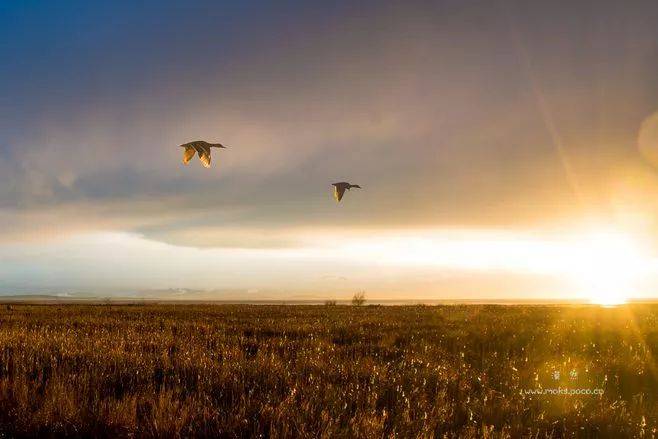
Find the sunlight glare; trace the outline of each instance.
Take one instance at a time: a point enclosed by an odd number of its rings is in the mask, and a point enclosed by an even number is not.
[[[577,247],[580,261],[571,269],[571,274],[585,297],[593,303],[608,306],[623,304],[637,292],[638,281],[648,268],[649,259],[639,244],[628,235],[614,230],[600,230],[589,233]]]
[[[432,267],[440,270],[470,272],[503,272],[515,275],[532,275],[549,276],[565,281],[573,290],[570,295],[575,299],[584,299],[592,303],[610,306],[624,303],[636,294],[639,281],[655,266],[655,262],[631,234],[612,228],[588,228],[576,228],[571,233],[557,234],[510,233],[506,231],[488,230],[435,230],[417,231],[413,233],[381,235],[374,238],[358,238],[349,240],[334,248],[337,258],[347,258],[354,261],[375,260],[377,264],[411,268]]]

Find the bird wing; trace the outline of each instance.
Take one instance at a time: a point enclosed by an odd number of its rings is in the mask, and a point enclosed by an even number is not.
[[[191,146],[186,146],[184,151],[183,154],[183,162],[184,164],[188,164],[195,154],[195,149]]]
[[[199,145],[197,146],[197,150],[199,157],[199,158],[202,163],[204,167],[209,168],[211,165],[211,154],[210,147],[205,145]]]
[[[345,187],[343,186],[334,186],[334,197],[338,203],[339,202],[340,202],[345,192]]]

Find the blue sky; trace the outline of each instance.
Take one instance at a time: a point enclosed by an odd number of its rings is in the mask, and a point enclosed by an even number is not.
[[[332,242],[350,245],[372,237],[410,234],[431,244],[438,256],[446,250],[433,234],[448,230],[470,230],[464,248],[481,233],[533,235],[537,245],[590,224],[641,236],[642,242],[655,242],[656,187],[653,150],[657,135],[651,117],[657,108],[658,6],[653,2],[553,2],[541,4],[514,1],[294,2],[7,2],[0,3],[0,194],[0,292],[5,293],[81,291],[111,294],[175,288],[201,291],[263,291],[278,298],[305,294],[346,295],[361,287],[384,297],[449,297],[547,295],[564,286],[534,273],[506,271],[507,284],[500,286],[500,273],[481,266],[475,274],[459,264],[379,264],[370,252],[362,258],[329,248]],[[231,148],[214,152],[214,166],[208,171],[195,162],[183,167],[177,145],[197,138],[221,142]],[[339,207],[331,200],[330,183],[340,180],[359,182],[366,189],[348,195]],[[183,253],[179,268],[163,263]],[[381,251],[414,253],[412,246]],[[644,122],[644,147],[637,149]]]

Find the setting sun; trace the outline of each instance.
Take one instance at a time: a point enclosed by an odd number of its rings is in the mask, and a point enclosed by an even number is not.
[[[582,290],[582,294],[593,303],[609,306],[623,304],[637,293],[638,283],[649,267],[650,260],[639,244],[628,235],[612,230],[603,230],[589,233],[578,245],[578,257],[571,272],[571,276]]]

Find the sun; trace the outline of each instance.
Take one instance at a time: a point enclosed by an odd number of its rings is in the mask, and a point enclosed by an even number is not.
[[[574,243],[574,251],[575,255],[573,267],[569,270],[569,274],[578,286],[581,295],[587,298],[590,302],[607,306],[619,305],[625,303],[637,293],[638,283],[647,268],[648,258],[642,248],[631,236],[615,230],[598,230],[586,234],[584,238]]]

